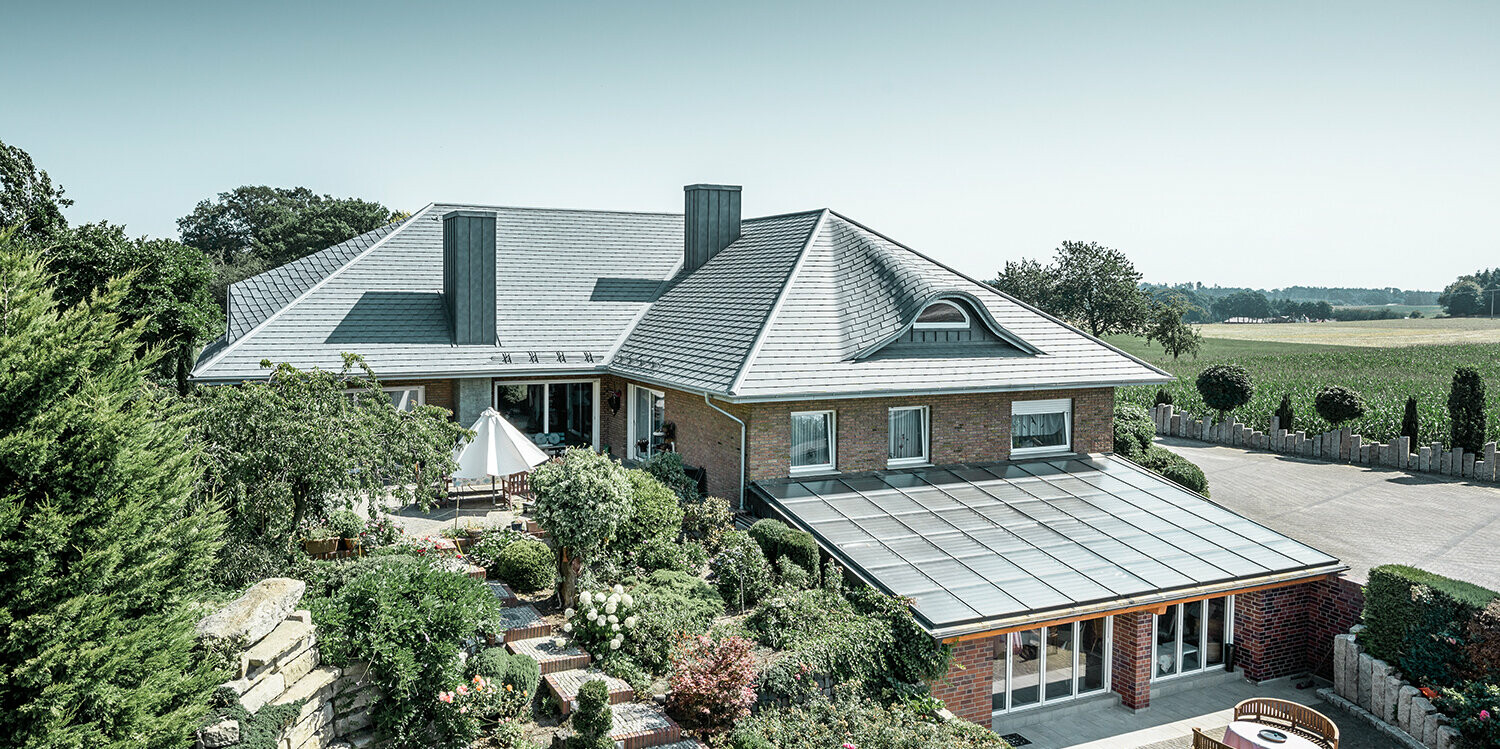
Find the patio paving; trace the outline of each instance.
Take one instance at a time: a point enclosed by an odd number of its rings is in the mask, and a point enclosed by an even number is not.
[[[1240,701],[1254,697],[1269,697],[1291,701],[1308,706],[1330,718],[1340,728],[1340,746],[1361,749],[1403,749],[1400,745],[1372,726],[1321,701],[1313,688],[1297,690],[1292,679],[1279,679],[1256,684],[1239,677],[1226,675],[1211,675],[1169,683],[1169,694],[1154,696],[1150,708],[1138,714],[1117,704],[1064,713],[1057,718],[1018,728],[1006,728],[1003,722],[997,722],[996,729],[1001,734],[1018,733],[1031,742],[1024,749],[1191,749],[1192,728],[1200,728],[1217,739],[1232,719],[1232,707]]]
[[[1346,576],[1363,585],[1371,567],[1389,563],[1406,564],[1494,589],[1500,589],[1500,566],[1493,563],[1495,548],[1500,547],[1500,487],[1427,474],[1414,474],[1389,468],[1331,463],[1173,438],[1158,438],[1158,443],[1199,465],[1207,475],[1215,502],[1340,559],[1351,568]]]
[[[444,508],[435,508],[425,512],[416,505],[412,505],[390,514],[391,518],[400,525],[409,536],[435,536],[445,529],[454,527],[456,517],[460,526],[476,525],[507,526],[515,519],[515,513],[495,507],[487,500],[465,500],[456,510],[451,504]]]

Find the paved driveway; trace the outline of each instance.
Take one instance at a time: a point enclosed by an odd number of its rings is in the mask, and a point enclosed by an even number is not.
[[[1500,590],[1500,487],[1380,468],[1328,463],[1172,438],[1159,438],[1159,443],[1199,465],[1208,477],[1213,500],[1231,509],[1334,556],[1351,567],[1348,577],[1364,584],[1369,568],[1387,563],[1400,563]]]

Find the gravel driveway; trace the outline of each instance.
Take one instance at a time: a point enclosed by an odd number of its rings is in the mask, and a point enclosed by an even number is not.
[[[1173,438],[1159,438],[1157,442],[1199,465],[1208,476],[1213,501],[1334,556],[1351,567],[1348,577],[1364,584],[1369,568],[1387,563],[1400,563],[1500,590],[1500,489],[1493,485],[1414,474],[1390,469],[1329,463]]]

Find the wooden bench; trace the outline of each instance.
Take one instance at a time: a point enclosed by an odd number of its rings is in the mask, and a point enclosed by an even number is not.
[[[1339,749],[1339,730],[1331,720],[1317,711],[1294,702],[1268,698],[1253,698],[1241,702],[1234,707],[1234,719],[1252,721],[1296,734],[1328,749]]]

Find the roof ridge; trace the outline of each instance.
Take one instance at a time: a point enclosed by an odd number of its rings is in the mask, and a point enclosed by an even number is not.
[[[732,396],[740,385],[754,360],[757,356],[767,333],[780,311],[812,245],[822,231],[830,211],[826,209],[819,209],[818,218],[809,229],[807,237],[785,279],[781,284],[775,301],[760,325],[753,343],[747,351],[725,393]],[[810,211],[784,215],[788,216],[798,216],[813,213]]]
[[[595,213],[642,216],[682,217],[683,213],[677,213],[653,211],[635,211],[615,209],[568,208],[562,207],[505,205],[459,202],[434,201],[428,207],[445,206],[458,206],[467,208],[545,212]]]

